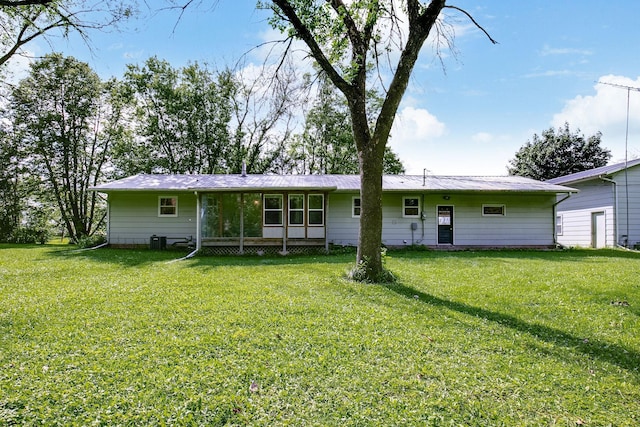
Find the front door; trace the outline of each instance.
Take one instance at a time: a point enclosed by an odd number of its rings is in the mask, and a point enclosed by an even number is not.
[[[453,229],[454,225],[453,220],[453,206],[438,206],[438,244],[453,244]]]

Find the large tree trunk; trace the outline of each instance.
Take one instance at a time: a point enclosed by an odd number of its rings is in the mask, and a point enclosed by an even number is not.
[[[366,149],[359,154],[361,185],[361,211],[357,263],[365,269],[366,279],[373,281],[382,281],[383,267],[381,254],[382,240],[382,185],[383,157],[377,154],[377,150]]]

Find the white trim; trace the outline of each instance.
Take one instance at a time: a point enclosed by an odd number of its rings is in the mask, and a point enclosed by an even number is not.
[[[324,194],[318,193],[311,193],[307,195],[307,222],[309,227],[323,227],[325,224],[325,199]],[[319,196],[321,199],[321,209],[315,208],[311,209],[311,204],[308,200],[313,196]],[[321,212],[321,223],[317,224],[311,224],[310,220],[311,212]]]
[[[362,204],[362,200],[360,196],[354,196],[352,197],[351,210],[351,217],[354,218],[360,218],[361,214]],[[355,212],[356,207],[355,205],[355,201],[358,200],[359,202],[359,206],[357,206],[357,210],[358,208],[360,213],[356,215]]]
[[[482,207],[482,216],[485,217],[502,217],[506,216],[506,205],[504,204],[483,204]],[[485,208],[500,208],[501,212],[502,213],[487,213],[485,212]]]
[[[283,194],[274,194],[276,193],[268,194],[264,193],[263,196],[263,227],[283,227],[285,223],[284,218],[284,199]],[[281,219],[280,223],[270,224],[266,223],[266,213],[269,212],[278,212],[278,210],[281,214]],[[265,203],[266,198],[280,198],[280,209],[267,209],[266,202]]]
[[[162,196],[158,196],[158,209],[157,213],[158,217],[178,217],[178,196],[171,196],[166,195]],[[175,211],[173,214],[164,214],[162,213],[162,209],[163,207],[167,208],[169,207],[173,207]],[[175,205],[162,205],[162,199],[175,199]]]
[[[420,213],[421,209],[420,202],[420,197],[418,196],[403,196],[402,201],[402,217],[405,218],[420,218]],[[406,201],[411,199],[411,200],[415,199],[417,201],[417,205],[415,206],[408,206],[406,205]],[[410,215],[406,214],[407,209],[416,209],[416,214],[414,215]]]
[[[305,226],[305,195],[301,193],[292,193],[288,194],[287,203],[288,203],[287,208],[287,222],[289,226],[294,227],[301,227]],[[295,223],[295,224],[291,222],[291,212],[302,212],[302,221],[299,223]],[[302,201],[302,207],[293,209],[291,206],[292,197],[300,197]]]

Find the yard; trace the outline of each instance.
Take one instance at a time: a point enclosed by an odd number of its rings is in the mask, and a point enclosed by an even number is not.
[[[458,252],[389,252],[385,263],[399,278],[397,285],[354,284],[344,278],[354,259],[354,254],[281,258],[202,257],[173,263],[177,253],[103,249],[87,252],[72,252],[69,246],[53,245],[24,247],[0,245],[0,425],[250,425],[387,426],[396,425],[515,426],[631,426],[640,425],[640,254],[614,250]]]

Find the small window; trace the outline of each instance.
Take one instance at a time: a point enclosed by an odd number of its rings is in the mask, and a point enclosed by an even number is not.
[[[309,225],[314,226],[320,226],[324,225],[324,194],[310,194],[308,197],[308,217]]]
[[[361,214],[361,198],[359,197],[353,197],[352,202],[352,217],[355,218],[359,218]]]
[[[505,205],[493,204],[482,205],[482,215],[485,216],[505,216],[506,214],[506,209]]]
[[[403,218],[418,218],[420,213],[420,202],[418,197],[403,197]]]
[[[556,234],[559,236],[563,234],[563,216],[561,215],[557,215],[556,218]]]
[[[304,195],[300,194],[293,194],[289,196],[289,207],[288,211],[289,219],[289,225],[304,225]]]
[[[264,225],[277,226],[283,226],[283,196],[278,194],[274,195],[264,195]]]
[[[158,216],[161,217],[178,217],[178,198],[174,196],[170,197],[161,196],[159,197]]]

